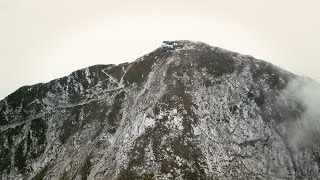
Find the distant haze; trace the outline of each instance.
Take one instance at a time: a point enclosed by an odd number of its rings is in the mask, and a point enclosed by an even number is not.
[[[80,0],[0,0],[0,100],[21,86],[44,82],[67,75],[78,69],[97,64],[117,64],[134,60],[158,47],[163,40],[176,40],[183,39],[200,41],[244,54],[252,55],[259,59],[263,59],[297,74],[320,80],[320,61],[319,57],[320,45],[320,10],[320,0],[306,0],[302,1],[290,0],[277,1],[273,0],[266,1],[246,0],[225,0],[221,1],[209,0],[186,1],[178,0],[174,1],[164,0],[159,1],[145,0],[126,1],[120,0],[92,0],[88,1]]]

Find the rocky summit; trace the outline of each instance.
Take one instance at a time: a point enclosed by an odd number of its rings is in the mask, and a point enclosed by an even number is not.
[[[8,96],[0,102],[0,179],[4,180],[35,179],[65,179],[118,180],[148,179],[167,180],[256,179],[320,179],[320,159],[319,134],[315,132],[302,144],[291,144],[290,139],[296,132],[300,118],[306,110],[303,104],[282,93],[290,81],[299,77],[267,62],[199,42],[187,41],[173,41],[132,62],[115,65],[96,65],[73,72],[68,76],[45,83],[22,87]]]

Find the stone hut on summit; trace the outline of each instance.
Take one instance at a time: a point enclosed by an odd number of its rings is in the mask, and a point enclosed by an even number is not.
[[[175,45],[174,41],[163,41],[161,47],[165,49],[167,51],[173,52],[171,51],[175,50]]]

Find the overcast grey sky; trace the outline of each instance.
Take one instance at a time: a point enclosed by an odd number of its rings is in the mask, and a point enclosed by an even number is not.
[[[320,81],[320,65],[319,61],[320,41],[320,0],[270,0],[266,1],[250,0],[196,0],[192,1],[184,0],[156,0],[136,0],[132,1],[114,0],[0,0],[0,100],[21,86],[44,82],[67,75],[75,70],[96,64],[118,64],[124,62],[130,62],[160,46],[162,40],[174,40],[183,39],[200,41],[244,54],[252,55],[257,58],[265,60],[298,74],[311,77]]]

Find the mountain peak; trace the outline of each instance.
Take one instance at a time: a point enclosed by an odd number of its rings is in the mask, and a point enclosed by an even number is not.
[[[117,65],[96,65],[73,72],[68,76],[45,83],[21,88],[0,102],[0,170],[0,179],[239,179],[253,179],[258,178],[267,179],[276,177],[280,179],[311,178],[319,176],[318,168],[320,149],[316,139],[310,138],[310,146],[294,146],[288,142],[305,110],[302,104],[284,96],[282,92],[296,75],[276,67],[269,63],[199,42],[181,40],[179,41],[166,41],[161,47],[131,63],[125,63]]]

